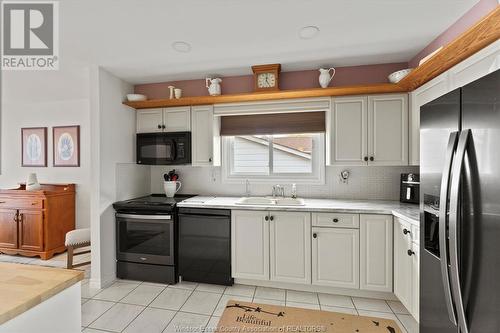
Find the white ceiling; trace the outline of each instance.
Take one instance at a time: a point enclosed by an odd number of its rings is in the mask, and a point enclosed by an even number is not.
[[[250,74],[252,64],[282,63],[284,71],[316,68],[323,65],[342,66],[397,62],[406,62],[473,6],[479,0],[245,0],[61,0],[60,4],[61,60],[67,57],[100,65],[116,75],[132,83],[156,82],[170,80],[200,78],[210,74],[227,75]],[[299,28],[313,24],[320,28],[320,33],[315,39],[305,40],[298,38]],[[190,53],[177,53],[170,45],[175,41],[185,41],[191,43],[192,49]]]

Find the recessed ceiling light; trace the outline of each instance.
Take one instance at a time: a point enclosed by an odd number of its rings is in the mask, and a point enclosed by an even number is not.
[[[172,47],[175,51],[183,53],[186,53],[191,51],[191,46],[189,43],[182,41],[177,41],[173,43],[172,42]]]
[[[320,30],[317,26],[305,26],[299,30],[299,37],[302,39],[311,39],[315,37],[319,34]]]

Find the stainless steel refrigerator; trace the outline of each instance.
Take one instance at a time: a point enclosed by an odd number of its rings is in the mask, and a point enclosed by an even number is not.
[[[420,298],[420,333],[500,333],[500,71],[497,71],[422,106],[420,110],[421,124],[420,136],[421,142],[420,170],[421,182],[420,208],[421,214],[421,241]]]

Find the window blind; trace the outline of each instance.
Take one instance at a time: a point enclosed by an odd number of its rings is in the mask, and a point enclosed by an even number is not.
[[[220,135],[225,136],[248,135],[261,135],[284,134],[309,133],[325,132],[325,111],[319,111],[317,112],[304,112],[284,113],[249,115],[243,115],[221,116],[221,120]]]

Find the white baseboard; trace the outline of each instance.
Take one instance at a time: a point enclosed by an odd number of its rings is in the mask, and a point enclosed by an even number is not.
[[[235,279],[234,282],[238,284],[251,285],[255,286],[270,287],[282,289],[288,289],[300,291],[317,292],[331,294],[360,297],[389,300],[397,300],[397,297],[392,293],[361,290],[357,289],[339,288],[320,286],[278,282],[271,281],[267,281],[244,279]]]

